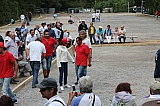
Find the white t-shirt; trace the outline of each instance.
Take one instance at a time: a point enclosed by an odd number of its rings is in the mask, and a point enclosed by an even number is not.
[[[37,38],[38,37],[34,34],[33,38],[31,35],[32,34],[28,34],[26,38],[26,42],[30,42],[29,43],[36,40]]]
[[[42,26],[39,30],[43,35],[43,33],[47,28],[48,30],[47,26],[43,27]]]
[[[86,38],[83,40],[81,41],[88,46],[90,48],[92,48],[90,41],[88,38]],[[75,40],[73,44],[74,45],[76,46],[77,45],[76,40]]]
[[[96,16],[96,14],[94,12],[92,15],[92,18],[95,18]]]
[[[40,43],[42,42],[37,41],[33,41],[31,42],[26,46],[29,50],[30,61],[41,61],[41,57],[42,53],[46,53],[46,50],[44,44]]]
[[[19,17],[22,19],[25,19],[25,16],[23,14]]]
[[[65,103],[62,98],[61,98],[57,95],[54,96],[47,101],[44,105],[45,106],[63,106],[60,102],[56,101],[53,100],[57,100],[61,101],[65,106]]]
[[[125,27],[123,30],[119,29],[119,33],[123,33],[127,31],[126,30]],[[120,36],[121,36],[121,35],[120,34]]]

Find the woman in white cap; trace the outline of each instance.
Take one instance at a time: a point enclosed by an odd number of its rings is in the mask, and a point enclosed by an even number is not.
[[[70,59],[74,64],[74,60],[68,51],[67,47],[66,47],[69,43],[67,40],[67,38],[63,38],[61,41],[59,46],[57,47],[56,52],[57,56],[56,54],[57,61],[57,65],[59,69],[59,74],[60,72],[59,78],[60,90],[63,91],[64,89],[62,85],[63,75],[64,73],[64,87],[69,88],[71,87],[67,84],[68,67],[68,59]]]

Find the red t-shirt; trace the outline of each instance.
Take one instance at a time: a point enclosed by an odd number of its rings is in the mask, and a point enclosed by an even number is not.
[[[82,45],[80,46],[77,45],[75,49],[76,53],[76,65],[85,66],[87,66],[88,54],[89,56],[90,51],[89,47],[86,45],[82,43]]]
[[[13,70],[14,66],[14,63],[15,59],[12,54],[7,51],[6,52],[5,54],[0,54],[0,78],[4,78],[13,77],[14,75],[14,68]]]
[[[46,56],[51,56],[52,55],[54,48],[53,50],[53,45],[56,44],[57,44],[57,42],[54,38],[50,37],[49,37],[47,41],[43,36],[42,41],[42,42],[45,46],[46,50]]]

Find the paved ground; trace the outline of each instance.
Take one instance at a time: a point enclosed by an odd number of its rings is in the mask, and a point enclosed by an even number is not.
[[[87,75],[91,76],[93,80],[94,84],[94,88],[93,89],[94,93],[98,95],[101,99],[103,106],[109,106],[110,102],[114,94],[114,91],[117,85],[121,82],[127,82],[131,83],[131,87],[133,91],[133,95],[135,95],[138,106],[140,101],[144,96],[149,94],[149,85],[154,81],[153,77],[154,65],[155,67],[154,60],[155,52],[160,48],[159,41],[160,37],[159,36],[159,25],[160,21],[155,19],[154,17],[139,15],[141,14],[124,14],[122,13],[118,14],[109,14],[101,14],[101,22],[94,23],[97,29],[99,25],[106,27],[109,23],[112,29],[117,26],[119,27],[122,25],[124,25],[127,31],[127,36],[133,36],[131,35],[138,36],[135,44],[127,43],[123,45],[119,44],[115,45],[113,44],[98,46],[93,47],[93,58],[92,67],[88,68],[88,72]],[[32,89],[31,87],[31,83],[29,83],[18,92],[17,95],[19,102],[16,106],[42,106],[47,101],[42,98],[38,88]],[[72,25],[67,24],[68,16],[64,15],[58,18],[64,23],[63,29],[69,29],[74,39],[77,35],[77,28],[76,24]],[[75,76],[74,65],[71,63],[69,63],[69,68],[68,85],[74,83],[76,78]],[[55,21],[51,15],[47,15],[47,17],[42,18],[38,20],[36,18],[32,24],[37,24],[43,21],[49,22],[53,22]],[[85,19],[87,24],[89,25],[91,14],[74,14],[77,23],[78,21],[77,16],[82,19]],[[57,66],[54,64],[52,67],[50,77],[55,78],[58,82],[58,75],[59,75]],[[71,89],[65,89],[65,91],[59,94],[64,100],[67,104],[68,94]],[[12,30],[14,27],[8,27],[4,29],[0,29],[1,32],[5,32],[7,30]],[[148,40],[150,43],[152,40],[157,41],[153,44],[148,44]],[[39,76],[39,82],[43,79],[42,75]],[[127,41],[132,42],[128,38]],[[136,42],[142,42],[139,44]],[[31,27],[33,27],[31,22]]]

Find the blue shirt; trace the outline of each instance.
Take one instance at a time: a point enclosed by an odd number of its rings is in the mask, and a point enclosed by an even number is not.
[[[104,32],[103,28],[102,30],[97,29],[99,30],[96,30],[96,33],[102,35]]]
[[[52,29],[49,30],[48,28],[50,37],[55,38],[56,36],[55,31]]]
[[[82,97],[86,94],[81,94],[83,95],[73,98],[73,99],[70,105],[71,106],[78,106],[80,101],[81,101]]]

